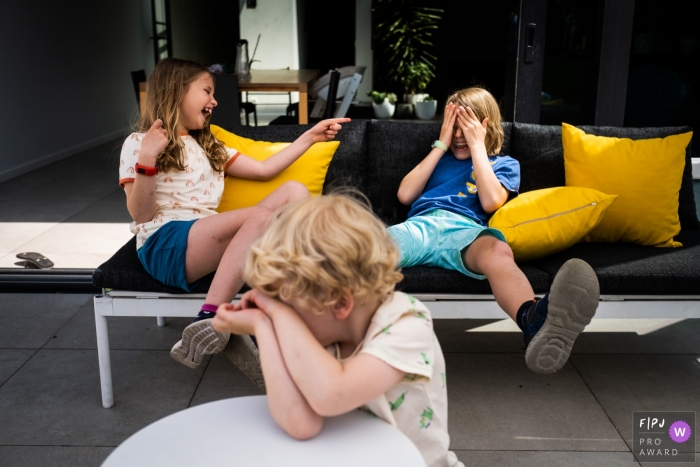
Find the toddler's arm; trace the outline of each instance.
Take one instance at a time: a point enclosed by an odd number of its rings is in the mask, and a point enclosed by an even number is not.
[[[397,195],[400,202],[405,205],[411,205],[423,192],[425,186],[439,161],[446,152],[442,149],[435,147],[431,151],[414,169],[405,176],[400,185]],[[450,103],[445,107],[444,117],[439,140],[448,147],[452,144],[453,127],[455,123],[456,113],[455,105]]]
[[[489,162],[485,144],[486,130],[488,121],[486,117],[481,123],[471,108],[464,109],[460,107],[457,118],[458,123],[464,135],[471,152],[471,156],[473,164],[478,196],[481,205],[485,212],[492,213],[498,209],[507,201],[509,193],[497,178]]]
[[[127,208],[134,221],[138,224],[150,221],[156,213],[156,177],[143,175],[139,173],[135,174],[134,182],[128,182],[124,184],[124,187],[127,199]],[[138,158],[138,164],[148,167],[154,167],[156,164],[157,156],[164,151],[167,146],[168,142],[166,130],[162,128],[162,120],[157,119],[153,124],[142,140]]]
[[[260,180],[268,180],[276,176],[292,164],[316,142],[324,142],[332,140],[342,128],[341,123],[350,122],[350,118],[335,118],[321,121],[298,138],[291,144],[276,154],[263,161],[258,161],[244,155],[239,156],[235,163],[231,164],[226,171],[228,175],[249,179]]]
[[[218,309],[212,325],[217,331],[230,332],[237,334],[255,334],[258,345],[267,393],[268,405],[273,418],[288,434],[296,439],[302,440],[311,438],[320,432],[324,419],[313,411],[293,381],[288,372],[280,350],[272,323],[266,315],[257,309],[234,310],[232,304],[223,304]]]
[[[314,412],[323,416],[336,416],[357,408],[383,394],[403,378],[405,373],[368,354],[360,354],[345,362],[341,363],[327,352],[314,336],[298,314],[290,307],[253,289],[244,299],[252,303],[265,312],[272,320],[281,352],[290,375]]]

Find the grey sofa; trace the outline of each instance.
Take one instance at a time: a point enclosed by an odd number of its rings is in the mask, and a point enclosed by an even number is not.
[[[677,249],[663,249],[627,244],[578,244],[558,254],[519,265],[538,294],[546,293],[557,270],[568,259],[578,257],[588,262],[594,269],[600,282],[602,300],[596,317],[637,317],[700,318],[700,222],[696,216],[689,146],[686,156],[686,165],[679,197],[679,214],[682,230],[677,238],[685,246]],[[401,179],[429,152],[430,144],[439,136],[440,124],[358,120],[345,125],[339,136],[340,145],[330,165],[324,187],[325,192],[335,186],[350,185],[358,188],[367,195],[376,214],[389,225],[405,220],[409,208],[399,203],[396,195]],[[192,300],[202,301],[213,276],[206,277],[191,294],[164,286],[151,278],[145,271],[137,258],[134,238],[109,260],[96,269],[93,276],[93,284],[106,292],[95,299],[101,367],[105,352],[108,365],[109,358],[105,316],[193,316],[197,309]],[[428,305],[436,318],[505,318],[504,314],[495,302],[488,282],[475,280],[453,271],[427,267],[404,268],[404,279],[396,288],[415,295]],[[505,139],[502,152],[520,161],[522,180],[520,192],[565,185],[561,127],[513,123],[504,123]],[[241,136],[264,141],[293,141],[309,126],[239,127],[231,130]],[[605,127],[580,127],[587,133],[636,139],[660,137],[691,131],[688,127],[634,129]],[[111,399],[104,403],[105,385],[103,370],[103,404],[111,407]]]

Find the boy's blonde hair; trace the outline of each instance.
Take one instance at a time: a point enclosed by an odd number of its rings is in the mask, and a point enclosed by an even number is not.
[[[158,155],[156,163],[161,171],[166,172],[173,170],[184,171],[184,145],[177,131],[181,121],[180,106],[191,83],[195,82],[202,74],[211,75],[207,68],[200,64],[193,61],[174,58],[167,58],[158,63],[148,80],[148,88],[147,99],[136,131],[147,132],[156,120],[160,118],[163,122],[162,128],[166,130],[169,142],[162,154]],[[209,126],[210,114],[206,119],[203,129],[199,130],[192,130],[188,133],[201,146],[213,169],[218,172],[223,171],[228,156],[224,147],[211,133]]]
[[[494,98],[486,89],[479,87],[471,87],[456,92],[448,97],[447,103],[453,103],[459,106],[471,108],[480,122],[485,118],[488,118],[486,133],[485,144],[488,155],[494,155],[500,152],[504,139],[504,132],[501,123],[501,116],[498,104]]]
[[[360,200],[341,194],[330,194],[288,204],[280,209],[274,217],[266,233],[251,248],[246,261],[244,278],[251,287],[257,288],[267,295],[289,303],[292,299],[303,307],[322,313],[339,302],[346,290],[350,292],[356,300],[365,298],[382,300],[393,293],[395,285],[404,277],[397,269],[399,254],[383,224]]]

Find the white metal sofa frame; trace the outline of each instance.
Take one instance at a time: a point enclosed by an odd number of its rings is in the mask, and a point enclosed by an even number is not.
[[[103,408],[110,408],[114,405],[107,318],[119,316],[142,317],[157,317],[158,326],[165,326],[165,317],[193,317],[193,311],[204,302],[205,294],[175,294],[148,292],[122,291],[103,289],[103,294],[94,297],[94,305],[100,377]],[[654,318],[677,319],[700,318],[700,295],[686,296],[651,296],[635,295],[629,296],[603,295],[595,318]],[[505,315],[495,301],[493,295],[434,294],[413,293],[413,295],[427,305],[435,319],[505,319]]]

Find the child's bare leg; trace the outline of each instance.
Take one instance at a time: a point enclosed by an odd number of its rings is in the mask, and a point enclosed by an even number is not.
[[[514,320],[520,307],[527,301],[532,301],[535,296],[534,292],[529,282],[524,274],[515,263],[511,248],[505,243],[490,235],[483,235],[475,240],[469,247],[462,251],[462,260],[468,269],[486,276],[499,306]]]
[[[219,304],[231,301],[243,285],[243,268],[247,252],[254,241],[264,233],[269,218],[276,209],[289,202],[308,197],[308,191],[304,185],[296,182],[287,182],[265,198],[257,206],[219,214],[201,219],[194,223],[189,231],[185,263],[187,282],[191,283],[215,270],[215,275],[206,297],[204,306],[193,323],[184,330],[182,339],[171,349],[171,357],[191,368],[198,367],[204,354],[218,353],[224,349],[229,340],[229,334],[215,332],[210,324],[213,312]],[[259,372],[259,368],[249,368],[251,374]]]

